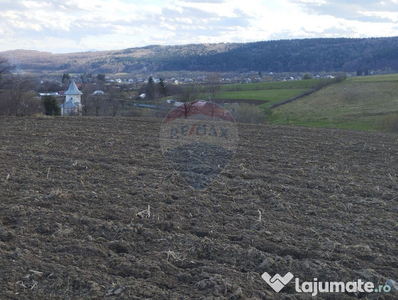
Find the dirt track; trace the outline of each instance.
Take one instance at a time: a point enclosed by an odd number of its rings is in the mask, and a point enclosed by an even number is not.
[[[239,126],[240,145],[232,161],[218,179],[204,191],[193,190],[184,182],[166,161],[159,148],[159,121],[111,118],[0,118],[0,129],[0,299],[314,299],[307,293],[296,294],[292,281],[277,295],[260,277],[263,272],[284,274],[291,272],[302,281],[351,281],[361,279],[383,284],[387,278],[398,280],[398,136],[375,133],[321,129],[248,125]],[[398,292],[375,294],[321,294],[317,299],[398,299]],[[150,218],[142,212],[150,205]]]

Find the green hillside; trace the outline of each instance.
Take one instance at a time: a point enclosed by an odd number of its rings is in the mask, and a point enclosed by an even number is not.
[[[357,72],[368,72],[372,70],[398,70],[398,37],[386,37],[384,38],[323,38],[276,40],[242,43],[193,44],[168,46],[156,45],[118,50],[55,54],[44,52],[24,50],[16,50],[0,52],[0,56],[10,59],[19,68],[32,73],[50,72],[65,73],[130,73],[174,71],[242,72],[253,71],[272,72],[276,73],[285,72]]]
[[[279,124],[302,125],[307,126],[320,127],[341,128],[367,130],[380,130],[380,122],[383,122],[387,117],[398,113],[398,74],[388,75],[358,77],[348,78],[344,81],[327,87],[306,97],[282,106],[273,109],[273,114],[270,123]]]

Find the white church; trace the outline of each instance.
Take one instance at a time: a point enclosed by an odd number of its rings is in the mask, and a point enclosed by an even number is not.
[[[65,98],[63,103],[60,105],[61,111],[61,115],[65,116],[76,115],[81,115],[82,111],[81,96],[83,93],[79,91],[74,81],[72,80],[68,89],[64,94]]]

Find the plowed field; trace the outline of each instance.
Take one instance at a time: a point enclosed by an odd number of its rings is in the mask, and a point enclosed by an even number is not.
[[[313,299],[309,293],[296,293],[293,280],[277,294],[261,277],[262,272],[285,275],[289,271],[302,281],[371,281],[377,284],[385,284],[386,279],[398,280],[398,136],[379,133],[324,129],[251,125],[239,125],[239,147],[231,162],[215,181],[204,190],[195,190],[185,183],[162,154],[159,144],[160,120],[111,118],[0,118],[0,299]],[[320,293],[317,299],[398,299],[398,292],[384,293]]]

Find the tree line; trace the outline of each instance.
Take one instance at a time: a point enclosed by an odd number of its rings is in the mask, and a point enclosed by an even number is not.
[[[242,44],[227,51],[218,53],[190,52],[180,55],[174,55],[169,52],[148,58],[140,58],[142,64],[146,59],[148,69],[152,68],[165,71],[180,70],[221,71],[248,71],[253,70],[275,72],[337,72],[341,71],[348,72],[354,72],[360,70],[361,74],[368,70],[379,70],[387,68],[398,71],[398,37],[392,38],[374,38],[366,39],[330,38],[267,41]]]
[[[7,59],[0,57],[0,115],[19,116],[29,115],[38,113],[42,111],[42,105],[35,99],[36,94],[34,91],[35,85],[32,78],[18,74],[13,74],[12,71],[15,67],[9,63]]]

